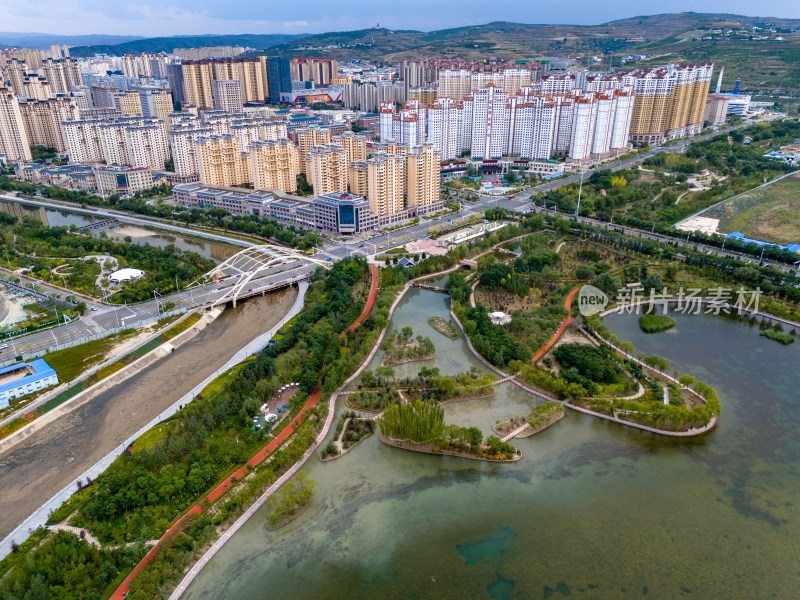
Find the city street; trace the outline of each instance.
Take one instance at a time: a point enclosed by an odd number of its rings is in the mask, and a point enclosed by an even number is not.
[[[164,311],[163,307],[167,302],[176,304],[171,309],[185,307],[189,309],[204,305],[209,305],[222,298],[235,282],[235,278],[228,278],[214,283],[185,290],[163,298],[135,305],[115,306],[87,303],[88,309],[85,315],[81,318],[55,328],[41,331],[3,341],[8,347],[0,349],[0,363],[12,360],[20,354],[32,355],[65,343],[69,343],[91,335],[103,334],[120,327],[125,328],[139,321],[156,317]],[[266,270],[262,276],[253,280],[247,290],[254,292],[273,286],[275,283],[313,272],[317,266],[294,260]]]

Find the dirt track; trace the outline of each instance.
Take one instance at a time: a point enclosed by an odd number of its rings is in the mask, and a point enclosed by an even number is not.
[[[36,508],[222,365],[241,347],[274,325],[291,307],[297,295],[296,289],[288,289],[240,303],[236,310],[229,309],[196,337],[153,366],[76,410],[48,428],[34,435],[22,445],[0,459],[0,538],[4,537]]]

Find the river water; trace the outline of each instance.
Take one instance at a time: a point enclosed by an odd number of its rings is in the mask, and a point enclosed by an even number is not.
[[[105,230],[107,236],[120,242],[128,235],[131,243],[142,245],[147,244],[151,246],[162,248],[170,244],[181,250],[194,252],[206,258],[221,262],[241,249],[240,247],[199,238],[149,230],[141,227],[123,224],[116,228]],[[19,218],[29,216],[38,219],[46,226],[53,227],[67,227],[71,226],[82,227],[104,219],[76,212],[40,207],[28,204],[0,200],[0,211],[5,212]],[[100,231],[93,231],[92,235],[99,235]]]
[[[382,445],[374,435],[344,457],[326,464],[312,458],[305,468],[319,487],[310,509],[279,531],[267,532],[263,508],[221,550],[190,587],[184,599],[255,600],[270,597],[343,599],[366,598],[641,598],[800,598],[800,408],[798,404],[800,343],[785,347],[758,335],[758,329],[745,322],[707,315],[677,316],[676,330],[649,336],[640,332],[634,316],[610,316],[605,323],[622,339],[631,340],[639,350],[671,358],[672,368],[694,375],[717,388],[724,408],[717,429],[701,438],[685,440],[662,437],[570,411],[560,422],[534,437],[513,441],[524,452],[520,462],[502,465],[412,453]],[[447,315],[445,295],[416,290],[405,297],[393,318],[392,326],[413,326],[415,334],[429,335],[438,349],[433,363],[452,373],[460,356],[462,372],[475,363],[461,338],[452,343],[426,325],[429,314]],[[494,423],[526,412],[539,400],[505,383],[496,397],[446,405],[446,422],[478,426],[487,434]]]
[[[274,326],[289,311],[297,296],[297,288],[288,288],[264,296],[255,297],[239,303],[236,309],[229,308],[199,334],[153,365],[104,393],[33,435],[29,439],[0,458],[0,540],[35,509],[82,473],[228,361],[239,349]]]

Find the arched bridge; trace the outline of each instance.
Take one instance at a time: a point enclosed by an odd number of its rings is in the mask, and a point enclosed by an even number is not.
[[[223,304],[231,300],[235,308],[237,299],[252,291],[252,288],[246,288],[254,280],[283,265],[289,265],[295,262],[302,263],[297,267],[311,263],[330,268],[331,263],[310,257],[290,248],[271,245],[260,245],[244,249],[224,261],[206,274],[204,278],[211,278],[215,280],[229,278],[236,278],[236,283],[214,304]],[[302,274],[287,272],[286,281],[276,281],[270,289],[293,283],[300,279],[304,279],[310,276],[312,271],[308,269]]]

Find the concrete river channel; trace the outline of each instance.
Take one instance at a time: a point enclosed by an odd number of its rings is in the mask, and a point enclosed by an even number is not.
[[[279,322],[292,306],[297,296],[297,288],[289,288],[239,303],[236,309],[228,308],[213,322],[196,336],[153,365],[73,411],[62,419],[39,431],[0,458],[0,538],[4,537],[41,504],[151,420],[228,361],[238,350]]]

